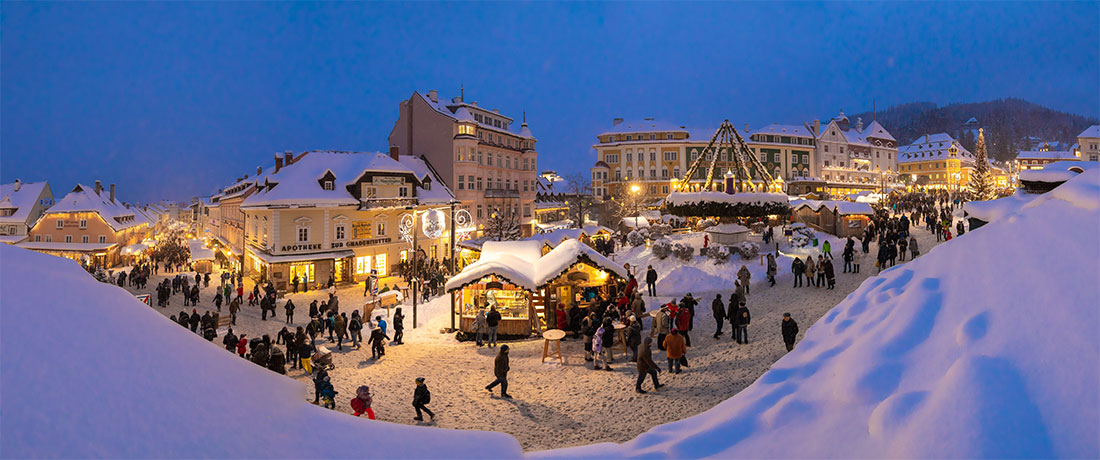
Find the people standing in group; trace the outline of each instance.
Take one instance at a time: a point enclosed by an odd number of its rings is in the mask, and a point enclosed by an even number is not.
[[[781,325],[781,332],[787,351],[789,352],[793,350],[799,329],[796,321],[792,318],[790,313],[784,313]]]
[[[716,329],[713,338],[718,340],[722,333],[722,329],[726,316],[726,307],[722,300],[721,294],[716,294],[715,298],[712,302],[712,311],[713,317],[716,323]]]
[[[507,374],[510,369],[508,352],[509,348],[507,344],[500,347],[494,362],[494,372],[495,380],[484,388],[492,394],[492,388],[499,384],[501,387],[501,398],[509,399],[513,398],[507,392],[508,387]]]
[[[819,287],[816,283],[815,273],[817,268],[816,263],[811,256],[807,255],[805,263],[805,271],[806,277],[808,284],[815,287]]]
[[[489,312],[486,316],[486,323],[488,331],[488,347],[495,347],[497,344],[497,332],[499,323],[502,319],[500,313],[496,310],[496,306],[492,306]]]
[[[612,354],[612,349],[614,342],[615,333],[611,318],[604,318],[603,323],[597,331],[594,340],[594,344],[595,358],[593,366],[593,370],[601,370],[600,364],[601,358],[604,364],[603,368],[609,371],[613,371],[610,365],[613,359]]]
[[[673,330],[678,332],[684,339],[686,346],[691,346],[689,331],[691,330],[691,325],[694,308],[689,307],[689,300],[692,304],[694,301],[689,293],[681,303],[679,307],[676,311],[673,323]]]
[[[628,318],[628,323],[626,329],[626,345],[632,352],[630,362],[636,362],[638,354],[638,348],[641,343],[641,332],[642,326],[640,320],[635,315],[631,314]]]
[[[658,276],[652,265],[649,265],[647,270],[646,277],[647,288],[649,296],[656,296],[656,290],[655,286],[657,281]]]
[[[819,287],[825,286],[826,280],[825,263],[825,259],[823,255],[819,255],[817,262],[816,272],[817,274],[816,282],[816,286]]]
[[[671,330],[671,312],[670,305],[674,305],[674,299],[671,303],[662,305],[656,317],[655,316],[654,328],[657,334],[657,342],[660,350],[665,350],[664,345],[664,340]]]
[[[737,277],[741,284],[745,290],[745,294],[747,295],[751,294],[750,284],[751,278],[751,273],[747,267],[747,266],[743,264],[737,273]]]
[[[643,342],[641,350],[638,355],[637,364],[638,376],[636,382],[636,392],[643,394],[647,392],[640,387],[644,383],[646,375],[650,376],[654,386],[654,390],[658,390],[665,385],[659,383],[657,374],[661,371],[659,367],[652,358],[652,338],[646,337]]]
[[[483,339],[487,334],[486,315],[484,309],[479,308],[474,320],[472,328],[475,333],[477,347],[484,346]]]
[[[898,240],[898,256],[901,261],[905,261],[906,254],[908,251],[909,240],[901,236]]]
[[[686,345],[683,338],[678,331],[674,330],[669,335],[665,337],[664,342],[668,364],[668,369],[671,374],[677,374],[681,373],[681,360],[686,356]]]
[[[425,406],[430,403],[430,392],[425,384],[425,380],[422,376],[415,379],[416,385],[413,398],[413,406],[415,409],[417,414],[414,420],[423,422],[422,411],[428,414],[430,418],[434,420],[434,413]]]
[[[792,261],[791,266],[791,270],[794,276],[794,283],[793,287],[797,288],[803,286],[803,279],[805,271],[805,265],[800,258],[795,257]]]

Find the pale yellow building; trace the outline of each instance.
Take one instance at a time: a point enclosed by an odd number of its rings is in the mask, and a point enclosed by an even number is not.
[[[1079,159],[1083,161],[1100,161],[1100,125],[1093,125],[1078,135],[1077,140],[1078,144],[1077,151]]]
[[[901,147],[898,152],[899,161],[898,174],[902,181],[931,188],[944,188],[952,190],[960,190],[966,187],[974,170],[975,165],[973,154],[963,147],[956,139],[945,133],[921,136],[911,144]]]

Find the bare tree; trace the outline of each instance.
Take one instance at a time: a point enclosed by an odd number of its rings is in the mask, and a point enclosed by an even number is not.
[[[517,222],[515,213],[505,210],[495,209],[490,211],[489,219],[486,223],[484,232],[487,237],[492,240],[497,241],[518,240],[522,236],[522,232]]]
[[[598,203],[593,193],[591,183],[585,175],[577,173],[569,175],[566,179],[566,183],[561,195],[567,205],[567,218],[571,220],[573,228],[582,228],[587,217],[598,209]]]

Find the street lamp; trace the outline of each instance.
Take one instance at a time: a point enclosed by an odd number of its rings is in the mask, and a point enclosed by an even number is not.
[[[635,184],[631,186],[631,192],[634,196],[632,201],[634,202],[634,206],[635,226],[637,226],[638,212],[639,212],[638,205],[639,198],[637,196],[641,189],[639,185]]]

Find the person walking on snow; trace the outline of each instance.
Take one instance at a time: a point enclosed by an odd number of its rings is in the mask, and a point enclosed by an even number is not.
[[[825,240],[822,247],[823,255],[825,257],[832,259],[831,250],[831,245],[829,241]]]
[[[403,344],[403,330],[404,328],[403,324],[404,316],[400,307],[395,309],[395,313],[392,319],[395,334],[392,342],[398,345]]]
[[[642,394],[647,392],[640,387],[645,380],[646,375],[650,376],[654,386],[654,390],[658,390],[665,385],[659,383],[657,374],[660,372],[659,366],[657,366],[652,357],[652,338],[646,337],[643,342],[642,348],[638,355],[637,364],[638,376],[636,382],[636,392]]]
[[[712,311],[714,319],[716,323],[716,330],[713,336],[717,340],[722,333],[722,328],[725,321],[725,309],[726,307],[721,298],[721,294],[716,294],[715,298],[712,302]]]
[[[510,368],[509,364],[508,345],[502,345],[494,362],[494,374],[496,379],[484,388],[492,394],[492,388],[499,384],[501,385],[501,398],[512,399],[507,391],[508,385],[507,378],[507,374]]]
[[[665,337],[665,346],[669,372],[673,374],[677,374],[681,373],[681,359],[685,357],[686,351],[686,346],[682,336],[680,336],[678,331],[673,330],[671,334]]]
[[[365,413],[370,420],[375,420],[375,415],[372,409],[372,398],[369,387],[364,384],[356,389],[356,397],[351,399],[350,404],[354,412],[353,415],[357,417]]]
[[[799,331],[797,323],[792,318],[790,313],[784,313],[782,322],[781,323],[781,332],[786,348],[788,352],[792,351],[795,344],[796,337]]]
[[[427,413],[432,420],[434,420],[434,413],[425,406],[430,403],[430,392],[425,384],[425,380],[422,376],[415,379],[416,385],[414,393],[412,404],[416,411],[417,416],[413,419],[419,421],[423,421],[422,411]]]
[[[388,340],[390,339],[383,331],[382,327],[376,327],[371,330],[371,333],[368,339],[368,345],[371,345],[372,359],[378,359],[385,355],[384,344],[384,340]]]
[[[774,255],[769,253],[767,256],[767,269],[766,274],[770,283],[769,287],[775,286],[776,282],[775,278],[777,273],[777,264]]]
[[[747,295],[751,294],[750,286],[751,274],[747,266],[743,264],[739,271],[737,275],[738,279],[741,283],[745,290],[745,294]]]

